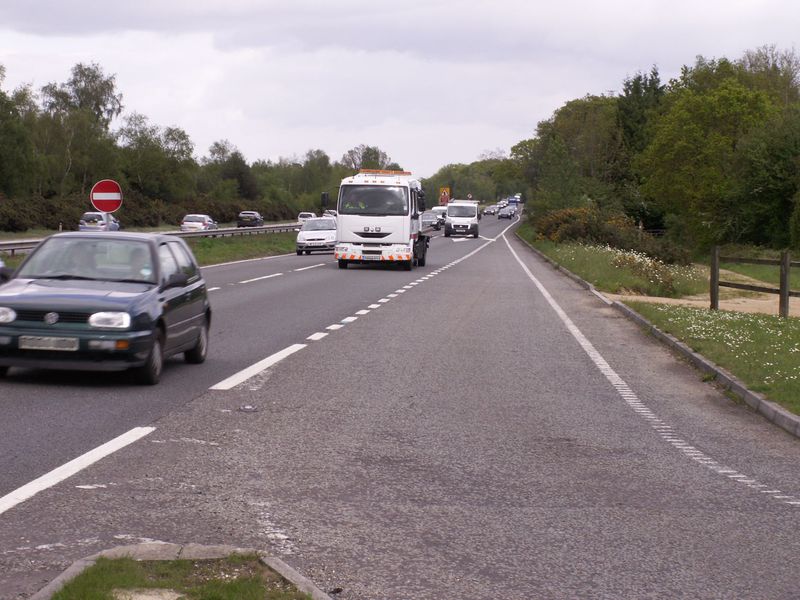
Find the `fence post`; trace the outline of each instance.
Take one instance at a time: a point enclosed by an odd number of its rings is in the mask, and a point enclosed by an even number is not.
[[[790,255],[788,251],[785,250],[781,252],[780,267],[780,284],[779,313],[781,317],[786,318],[789,316],[789,293],[790,287],[789,283],[790,265]]]
[[[713,246],[712,250],[711,259],[710,282],[710,310],[719,310],[719,246]]]

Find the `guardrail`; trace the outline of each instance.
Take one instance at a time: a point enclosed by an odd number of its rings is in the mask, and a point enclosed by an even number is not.
[[[173,231],[159,232],[164,234],[187,238],[210,237],[229,237],[245,235],[252,235],[287,232],[293,232],[303,224],[298,222],[294,223],[261,226],[259,227],[239,227],[224,228],[207,231],[195,231],[191,232]],[[29,252],[39,244],[44,238],[39,239],[20,240],[10,241],[0,241],[0,253],[6,253],[13,257],[17,253],[22,253]]]

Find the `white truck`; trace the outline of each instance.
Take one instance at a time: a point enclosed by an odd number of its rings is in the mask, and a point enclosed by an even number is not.
[[[357,174],[343,179],[340,185],[337,204],[337,241],[334,254],[340,268],[345,269],[350,263],[389,262],[399,263],[408,271],[415,265],[425,266],[431,228],[421,228],[420,214],[425,210],[424,194],[420,182],[407,171],[362,170]],[[328,193],[322,193],[323,207],[328,203]]]
[[[451,200],[447,205],[444,234],[446,238],[454,234],[471,235],[476,238],[479,236],[479,221],[481,218],[478,201],[470,200]]]

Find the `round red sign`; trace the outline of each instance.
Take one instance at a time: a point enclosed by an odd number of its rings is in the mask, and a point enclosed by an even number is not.
[[[90,200],[94,208],[101,212],[112,213],[119,209],[122,204],[123,197],[121,187],[116,181],[106,179],[96,182],[90,191]]]

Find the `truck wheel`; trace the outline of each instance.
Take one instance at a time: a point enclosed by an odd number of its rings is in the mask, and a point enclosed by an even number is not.
[[[348,265],[347,261],[345,260],[339,259],[338,262],[338,268],[341,269],[346,269]]]
[[[413,259],[408,261],[403,261],[402,266],[403,270],[408,271],[412,271]]]
[[[478,238],[479,237],[479,233],[477,229],[476,230],[473,235],[474,238]]]
[[[446,226],[444,234],[445,237],[450,237],[451,233],[449,229]]]

